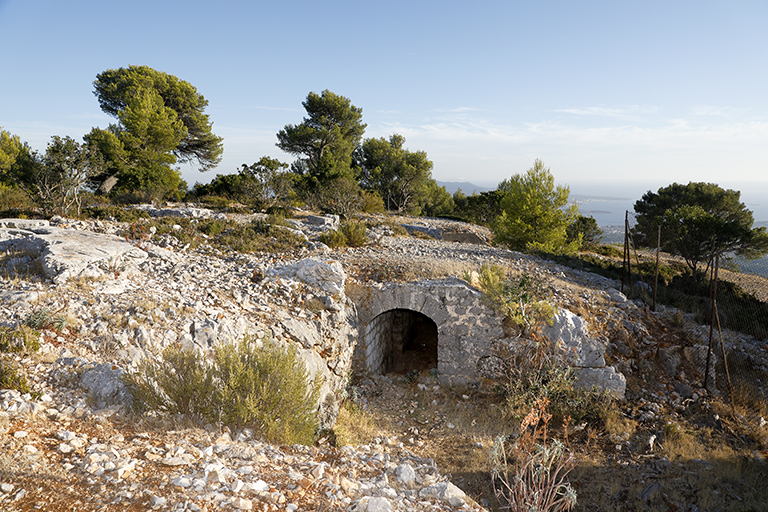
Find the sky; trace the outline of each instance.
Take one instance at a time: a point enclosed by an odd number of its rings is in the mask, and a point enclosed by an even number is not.
[[[53,134],[79,139],[94,127],[105,127],[114,120],[100,111],[91,85],[100,71],[143,64],[190,82],[207,100],[214,133],[224,138],[224,157],[219,167],[204,174],[187,166],[180,171],[189,185],[208,182],[217,174],[227,174],[266,155],[288,162],[293,158],[275,147],[277,132],[287,124],[300,124],[305,114],[302,104],[309,92],[328,90],[346,97],[363,110],[367,138],[402,134],[410,151],[423,150],[434,163],[433,178],[442,181],[466,181],[491,188],[541,159],[559,183],[569,185],[574,193],[624,197],[677,182],[705,181],[740,190],[747,203],[768,205],[768,1],[520,1],[318,1],[77,0],[0,0],[0,126],[42,152]]]

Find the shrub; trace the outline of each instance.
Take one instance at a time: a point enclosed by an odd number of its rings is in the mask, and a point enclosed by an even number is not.
[[[380,194],[375,191],[363,191],[361,198],[362,200],[361,211],[368,214],[372,214],[383,213],[385,210],[384,202]]]
[[[359,247],[364,245],[367,241],[366,233],[367,229],[365,223],[359,222],[346,221],[336,230],[329,231],[320,235],[320,241],[333,248],[348,246],[353,247]]]
[[[347,245],[351,247],[359,247],[364,245],[367,241],[366,233],[367,231],[366,225],[362,222],[358,222],[346,221],[340,227],[340,229],[346,239]]]
[[[544,296],[544,280],[526,273],[516,277],[507,277],[504,269],[496,265],[482,264],[478,278],[485,297],[492,307],[522,329],[523,334],[533,332],[544,322],[551,322],[554,312],[553,307],[543,300]]]
[[[22,393],[29,393],[30,390],[28,382],[25,376],[19,373],[18,369],[13,362],[3,357],[0,357],[0,389],[15,389]]]
[[[547,443],[547,429],[551,416],[546,410],[548,403],[547,399],[540,399],[532,408],[521,424],[519,437],[515,440],[500,435],[496,440],[490,454],[491,475],[494,491],[502,508],[517,512],[527,512],[531,511],[550,512],[567,511],[575,506],[577,497],[575,491],[567,480],[568,473],[577,466],[577,461],[567,448],[558,440]]]
[[[331,230],[321,234],[319,238],[320,241],[330,247],[333,248],[343,247],[347,245],[347,241],[345,236],[341,230]]]
[[[267,441],[281,444],[312,443],[318,427],[316,412],[322,379],[310,379],[307,369],[295,349],[283,347],[271,341],[265,341],[260,348],[253,340],[245,339],[238,343],[219,346],[214,349],[213,359],[209,361],[197,352],[171,347],[165,350],[161,358],[145,358],[136,371],[125,378],[140,408],[175,414],[186,414],[234,427],[251,427],[258,431]]]
[[[225,231],[217,238],[213,242],[217,245],[243,253],[264,252],[284,252],[297,248],[305,240],[290,231],[279,226],[273,226],[261,220],[255,220],[245,225],[237,225]]]
[[[304,363],[294,348],[284,348],[271,341],[266,341],[260,349],[246,339],[235,345],[224,345],[216,350],[214,369],[220,388],[217,392],[223,423],[236,426],[252,426],[258,429],[267,440],[273,440],[288,444],[300,443],[309,444],[313,442],[318,426],[316,411],[322,379],[311,379]]]
[[[108,220],[113,219],[118,222],[134,222],[140,219],[149,219],[149,214],[144,210],[133,208],[127,208],[115,205],[110,205],[95,205],[84,208],[82,212],[84,216],[101,220]]]

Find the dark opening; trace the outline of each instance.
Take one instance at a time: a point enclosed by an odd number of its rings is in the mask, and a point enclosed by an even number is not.
[[[382,320],[389,322],[389,340],[383,344],[386,350],[383,370],[387,372],[402,373],[427,370],[438,367],[438,340],[437,325],[427,316],[415,311],[403,309],[397,309],[386,312],[387,318]]]

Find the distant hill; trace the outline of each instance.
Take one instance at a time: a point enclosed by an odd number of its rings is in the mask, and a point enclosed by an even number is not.
[[[482,186],[475,185],[469,182],[445,182],[436,180],[437,185],[441,187],[445,187],[447,192],[448,192],[452,195],[460,188],[465,195],[471,195],[474,193],[478,193],[494,190],[494,188],[480,187]]]

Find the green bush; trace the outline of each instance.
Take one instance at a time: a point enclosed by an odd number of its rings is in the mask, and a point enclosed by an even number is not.
[[[343,247],[347,246],[352,247],[359,247],[364,245],[367,241],[366,233],[367,228],[364,222],[358,222],[346,221],[336,230],[331,230],[320,235],[319,240],[332,248]]]
[[[304,239],[284,228],[271,225],[264,221],[256,220],[244,225],[238,224],[222,233],[212,243],[221,247],[244,253],[265,252],[269,253],[280,252],[285,252],[295,249],[304,243]]]
[[[533,332],[542,324],[551,322],[554,312],[554,308],[544,300],[545,292],[543,279],[524,273],[518,276],[507,277],[504,269],[496,265],[482,264],[478,278],[485,297],[492,307],[514,324],[522,328],[523,334]]]
[[[28,382],[25,376],[19,373],[18,369],[13,362],[3,357],[0,357],[0,389],[12,389],[17,390],[22,393],[29,393],[30,390]]]
[[[340,229],[346,239],[347,245],[351,247],[359,247],[364,245],[367,241],[366,233],[367,231],[366,225],[362,222],[358,222],[346,221],[340,227]]]
[[[361,211],[368,214],[372,214],[383,213],[385,210],[385,206],[381,195],[375,191],[363,191],[361,196],[362,200]]]
[[[146,358],[140,363],[137,371],[128,375],[126,380],[140,408],[175,414],[186,414],[234,427],[249,427],[255,429],[269,442],[285,444],[312,444],[318,428],[316,411],[322,381],[317,378],[311,379],[303,362],[295,349],[283,347],[271,341],[264,341],[260,348],[253,340],[245,339],[237,343],[215,347],[213,359],[209,361],[197,352],[171,347],[165,350],[161,358]]]
[[[320,234],[319,240],[323,243],[332,248],[345,247],[347,243],[346,237],[341,230],[331,230]]]
[[[316,411],[322,379],[310,379],[304,363],[294,348],[283,348],[273,342],[265,342],[261,348],[256,348],[255,343],[245,340],[236,345],[225,345],[217,349],[215,357],[215,372],[220,385],[218,395],[224,423],[236,426],[254,426],[266,439],[288,444],[300,443],[312,444],[318,428]]]
[[[149,219],[149,214],[144,210],[133,208],[126,208],[121,206],[105,204],[106,205],[96,205],[87,207],[82,210],[82,214],[84,217],[102,220],[108,220],[113,219],[118,222],[134,222],[140,219]]]

